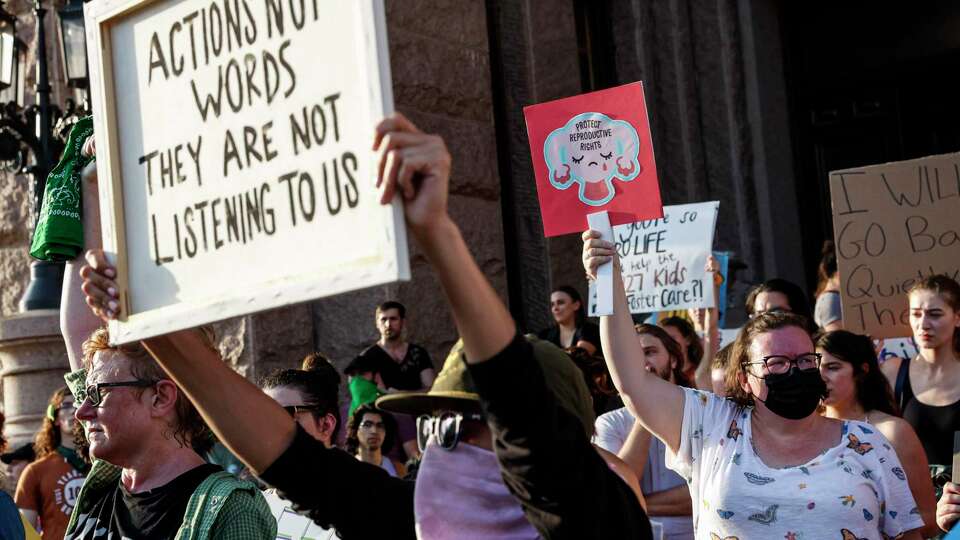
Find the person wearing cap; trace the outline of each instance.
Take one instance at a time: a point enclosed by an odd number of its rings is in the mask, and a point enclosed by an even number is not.
[[[74,397],[65,386],[54,392],[50,399],[42,426],[36,437],[34,445],[37,459],[25,468],[17,486],[15,501],[26,519],[46,539],[60,539],[64,536],[68,522],[90,464],[83,460],[77,452],[74,440],[74,416],[75,410]]]
[[[383,402],[421,414],[418,440],[426,447],[415,484],[394,478],[339,451],[329,450],[305,434],[279,406],[223,363],[215,352],[201,347],[197,331],[183,331],[144,340],[145,346],[203,413],[216,433],[248,466],[318,523],[331,523],[343,538],[559,538],[617,538],[648,539],[653,537],[636,480],[622,462],[590,445],[593,416],[583,378],[567,354],[551,344],[524,340],[503,303],[477,266],[447,208],[450,156],[441,137],[424,134],[402,115],[396,114],[377,125],[374,146],[382,159],[378,184],[383,204],[402,196],[407,226],[439,277],[462,341],[444,366],[446,384],[439,381],[427,392],[399,395]],[[83,271],[87,304],[102,318],[115,318],[119,309],[103,252],[92,252]],[[372,507],[404,509],[371,519],[366,509]],[[336,494],[317,488],[320,483],[341,486]]]
[[[23,471],[35,458],[35,453],[32,443],[27,443],[11,451],[0,454],[0,460],[4,465],[2,477],[5,491],[8,486],[10,494],[14,494],[20,477]]]

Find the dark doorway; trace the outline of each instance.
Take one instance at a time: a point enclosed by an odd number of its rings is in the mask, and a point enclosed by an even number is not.
[[[953,1],[939,0],[908,4],[888,2],[783,2],[788,86],[792,92],[792,117],[797,169],[798,202],[800,206],[804,259],[809,262],[818,261],[823,240],[833,237],[828,175],[831,170],[960,151],[960,101],[956,90],[960,85],[960,34],[955,30],[960,24],[960,4]],[[814,284],[815,264],[807,264],[808,282]]]

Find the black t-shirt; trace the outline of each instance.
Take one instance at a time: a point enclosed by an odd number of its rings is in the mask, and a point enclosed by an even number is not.
[[[385,539],[396,540],[416,540],[414,520],[414,481],[392,477],[382,468],[361,461],[337,448],[328,449],[297,425],[297,433],[291,445],[259,478],[277,489],[277,493],[284,499],[292,502],[294,510],[309,517],[321,527],[336,530],[340,538],[347,540]]]
[[[410,343],[403,361],[399,363],[382,348],[377,343],[360,352],[360,356],[373,358],[376,362],[383,381],[387,387],[399,390],[412,391],[419,390],[423,387],[420,374],[425,369],[433,369],[434,367],[428,352],[422,346]]]
[[[585,341],[594,345],[598,352],[601,350],[601,342],[599,328],[597,325],[589,321],[584,320],[578,325],[571,341],[571,346],[576,346],[579,341]],[[566,348],[560,341],[560,327],[555,324],[550,327],[539,332],[538,337],[543,340],[551,342],[561,348]]]
[[[109,492],[107,496],[96,504],[88,515],[82,516],[71,539],[79,540],[106,539],[160,540],[173,539],[181,526],[189,500],[199,485],[210,475],[223,469],[215,465],[203,464],[184,473],[162,486],[140,493],[130,494],[119,481],[116,489]]]

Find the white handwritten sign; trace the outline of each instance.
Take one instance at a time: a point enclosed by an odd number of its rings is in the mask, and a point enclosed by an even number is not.
[[[664,218],[616,226],[612,231],[620,258],[622,275],[631,313],[645,313],[665,310],[715,306],[712,276],[705,271],[706,262],[711,252],[719,202],[718,201],[664,207]],[[591,281],[589,314],[596,317],[595,292]]]
[[[262,492],[269,506],[272,514],[277,521],[277,533],[276,540],[333,540],[337,538],[335,531],[322,528],[309,518],[294,511],[291,502],[281,498],[274,489]]]
[[[337,1],[239,0],[202,4],[186,0],[104,0],[85,4],[94,108],[105,249],[117,261],[124,319],[111,326],[111,339],[121,342],[410,277],[401,204],[381,207],[375,188],[375,163],[371,148],[374,124],[393,109],[382,0]]]
[[[879,361],[882,362],[892,357],[913,359],[918,355],[919,351],[918,347],[915,341],[911,336],[907,338],[888,338],[883,340],[882,344],[882,348],[878,356]]]

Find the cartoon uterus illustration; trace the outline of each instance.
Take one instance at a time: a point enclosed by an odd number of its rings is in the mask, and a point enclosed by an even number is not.
[[[638,133],[630,123],[620,120],[614,120],[602,113],[590,112],[574,116],[562,127],[551,132],[544,144],[544,155],[551,185],[559,190],[565,190],[577,183],[579,200],[590,206],[601,206],[611,201],[616,194],[613,179],[628,182],[636,178],[643,170],[638,160],[640,144]]]

